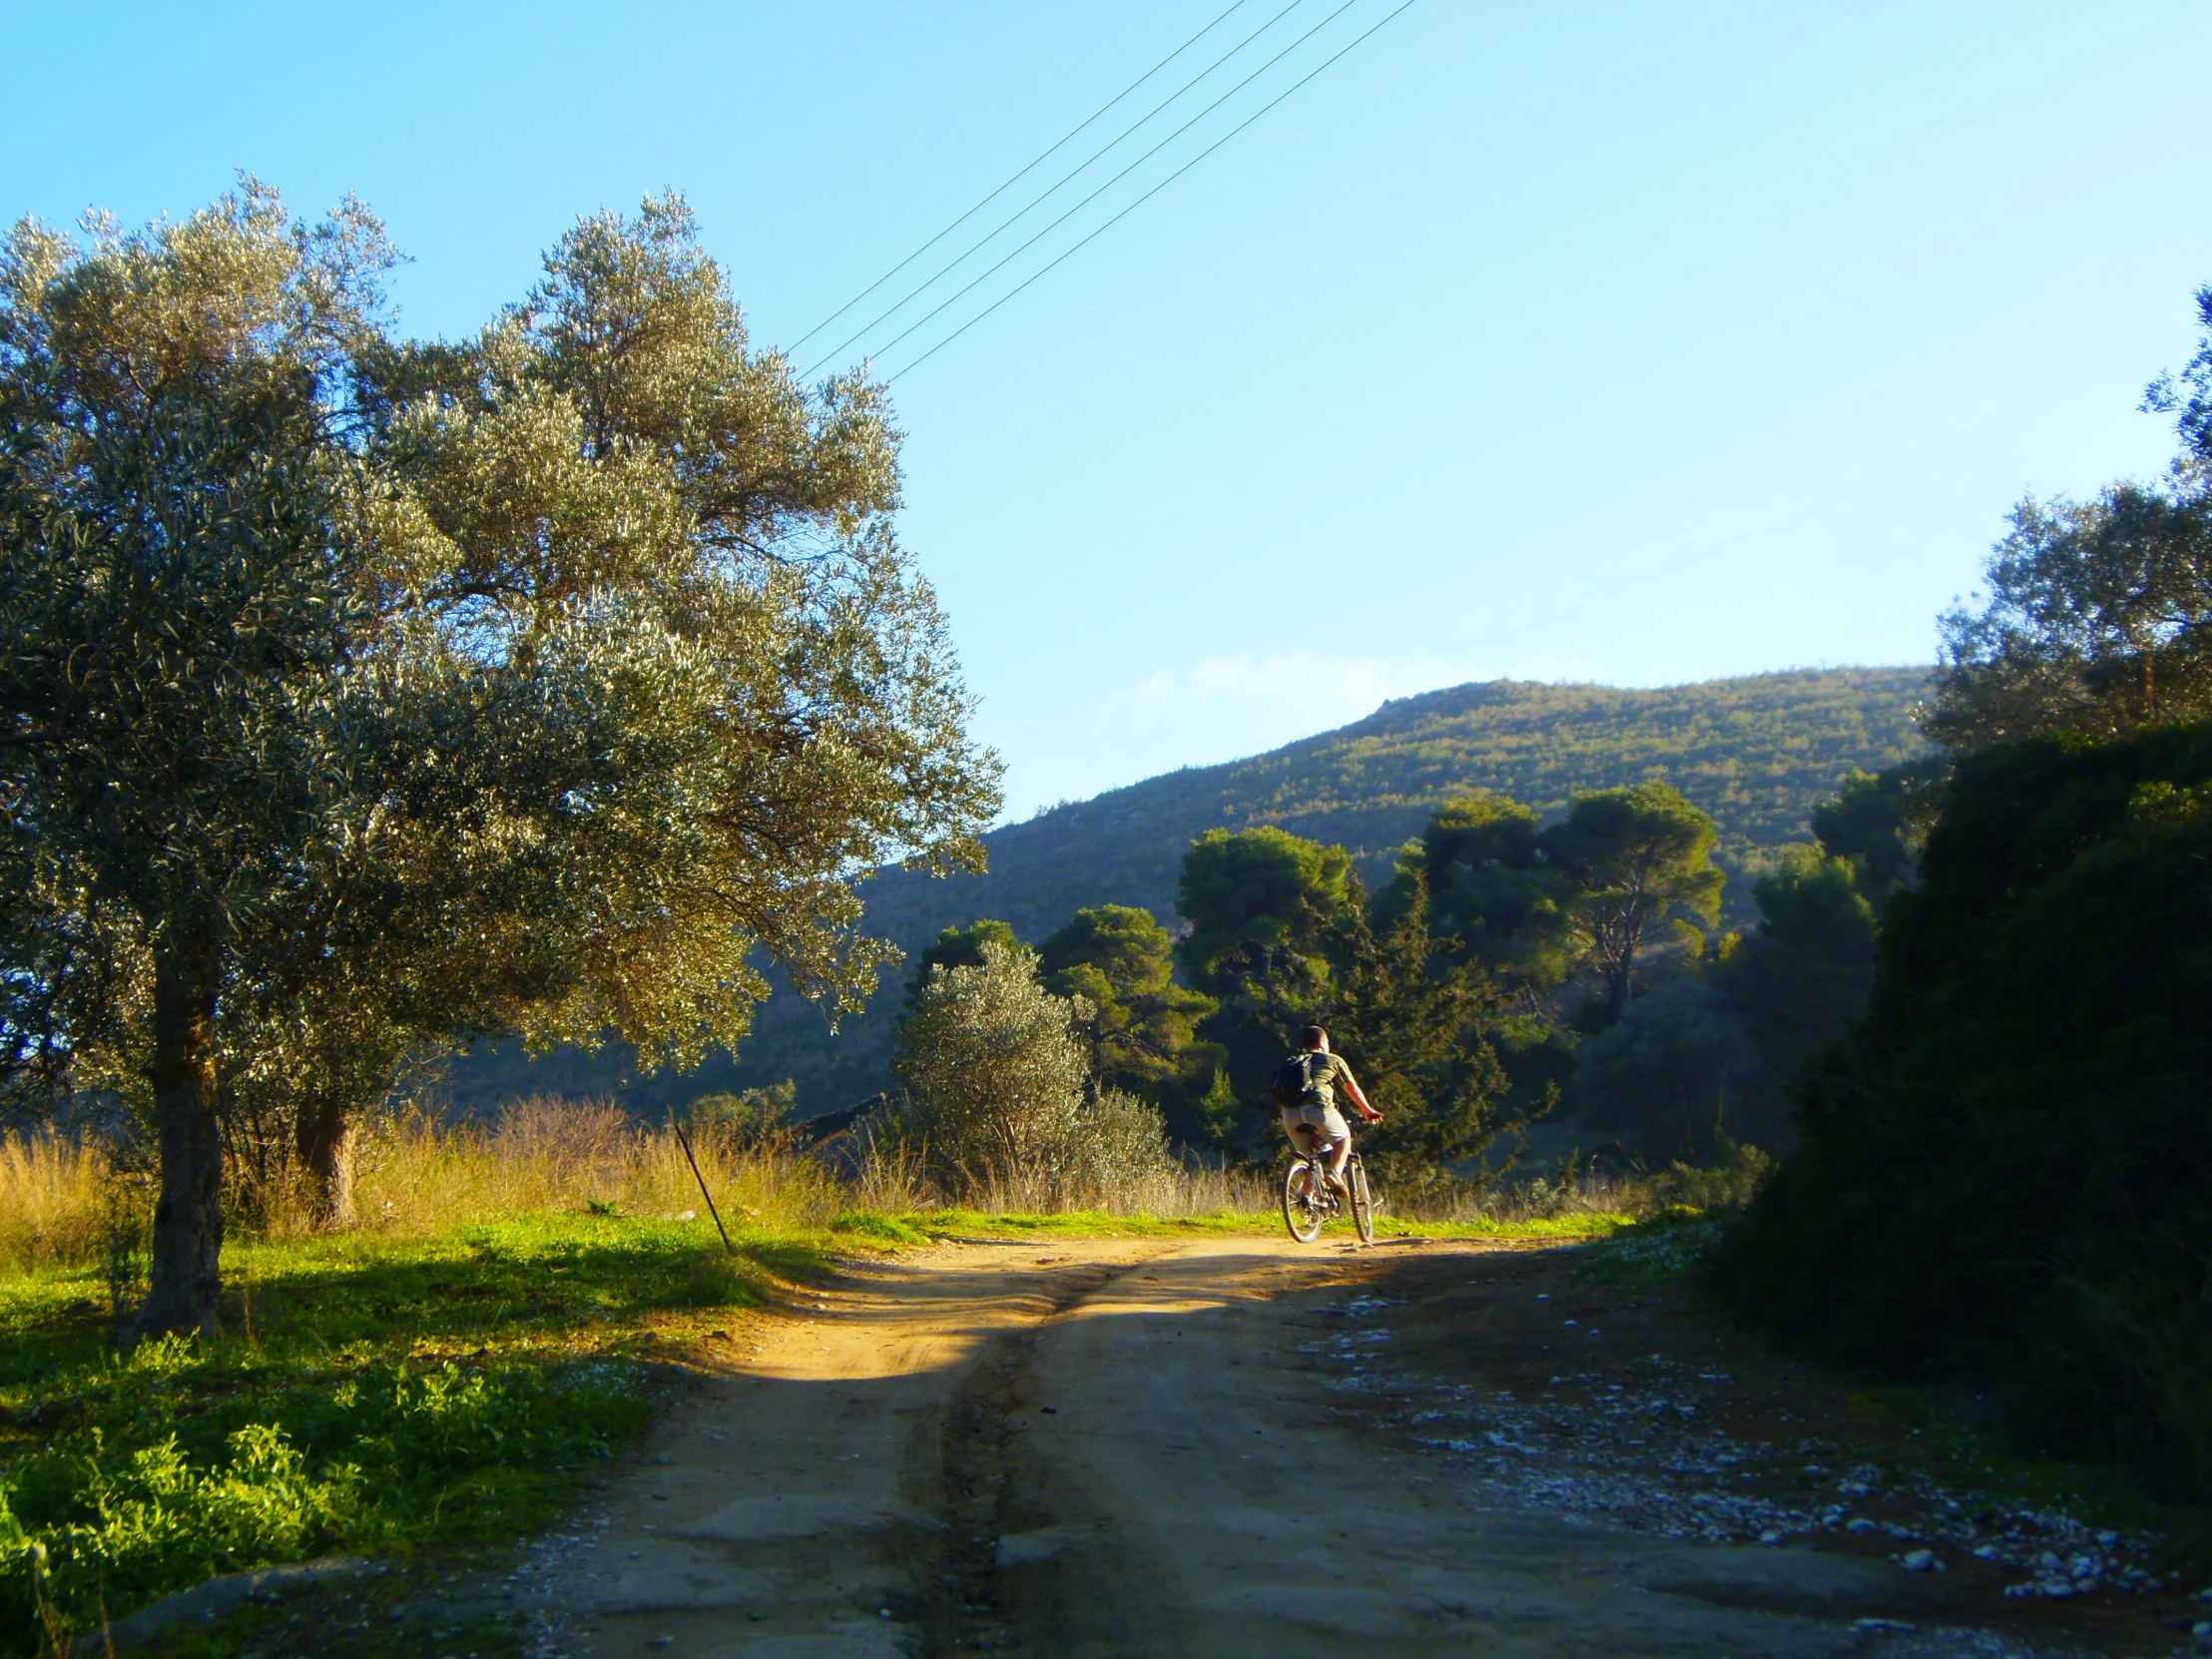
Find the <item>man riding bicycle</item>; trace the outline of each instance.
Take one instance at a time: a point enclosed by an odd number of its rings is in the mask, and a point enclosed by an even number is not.
[[[1353,1150],[1353,1135],[1335,1100],[1336,1090],[1341,1087],[1368,1123],[1381,1122],[1382,1114],[1372,1107],[1346,1061],[1331,1052],[1329,1034],[1318,1025],[1309,1025],[1301,1035],[1302,1049],[1279,1070],[1276,1093],[1285,1133],[1299,1153],[1308,1154],[1317,1135],[1329,1145],[1327,1172],[1332,1187],[1345,1192],[1344,1172]]]

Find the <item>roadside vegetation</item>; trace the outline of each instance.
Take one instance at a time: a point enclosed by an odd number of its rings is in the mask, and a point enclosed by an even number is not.
[[[1809,1354],[1902,1377],[1962,1379],[1990,1391],[2022,1444],[2125,1464],[2166,1495],[2212,1499],[2212,300],[2199,294],[2205,340],[2180,380],[2154,383],[2146,402],[2178,414],[2182,449],[2164,480],[2115,484],[2088,503],[2024,501],[1988,563],[1982,602],[1944,618],[1945,661],[1926,723],[1948,764],[1921,790],[1910,876],[1886,899],[1866,1013],[1803,1064],[1791,1085],[1801,1141],[1711,1259],[1705,1283],[1742,1318]]]
[[[0,1146],[0,1651],[28,1651],[221,1572],[338,1552],[394,1552],[512,1537],[558,1516],[582,1467],[619,1446],[649,1418],[663,1362],[727,1342],[744,1313],[776,1299],[848,1240],[832,1232],[838,1189],[821,1168],[710,1132],[694,1140],[737,1247],[723,1250],[673,1134],[644,1132],[614,1109],[528,1102],[485,1131],[447,1129],[414,1115],[372,1122],[358,1149],[355,1189],[364,1220],[340,1232],[318,1225],[310,1189],[233,1184],[230,1209],[243,1225],[228,1254],[220,1333],[164,1337],[119,1350],[114,1337],[144,1292],[153,1189],[126,1153],[48,1134]]]

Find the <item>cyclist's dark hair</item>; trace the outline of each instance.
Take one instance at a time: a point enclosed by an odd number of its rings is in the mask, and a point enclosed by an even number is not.
[[[1301,1035],[1302,1047],[1309,1050],[1319,1049],[1328,1039],[1325,1029],[1318,1024],[1305,1027]]]

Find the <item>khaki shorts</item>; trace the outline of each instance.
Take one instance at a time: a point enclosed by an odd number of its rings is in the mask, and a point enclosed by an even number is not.
[[[1350,1130],[1346,1119],[1335,1106],[1324,1107],[1309,1104],[1282,1109],[1282,1122],[1286,1134],[1301,1153],[1309,1151],[1314,1134],[1318,1132],[1333,1147],[1340,1145],[1350,1138]]]

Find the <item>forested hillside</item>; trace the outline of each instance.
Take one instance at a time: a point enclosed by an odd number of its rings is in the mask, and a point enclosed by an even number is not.
[[[1735,878],[1764,851],[1805,836],[1808,812],[1852,770],[1878,771],[1923,749],[1910,712],[1930,681],[1926,668],[1852,668],[1788,672],[1651,690],[1491,681],[1391,701],[1361,722],[1249,759],[1180,771],[1047,812],[989,834],[989,874],[934,880],[889,870],[866,888],[867,927],[913,951],[946,926],[995,915],[1034,942],[1084,906],[1111,902],[1141,905],[1169,919],[1183,850],[1206,829],[1270,825],[1353,848],[1371,885],[1387,877],[1393,849],[1414,834],[1435,803],[1477,789],[1497,791],[1556,815],[1576,791],[1654,780],[1673,784],[1718,822],[1718,859],[1731,874],[1725,924],[1740,925],[1750,916],[1749,883]],[[639,1079],[620,1048],[589,1056],[568,1050],[532,1064],[515,1051],[474,1055],[452,1067],[447,1087],[458,1104],[486,1104],[519,1092],[617,1093],[641,1107],[686,1100],[707,1090],[796,1077],[803,1109],[829,1110],[878,1090],[901,987],[888,981],[869,1009],[833,1039],[816,1008],[786,994],[765,1005],[740,1064],[719,1056],[693,1075]]]

